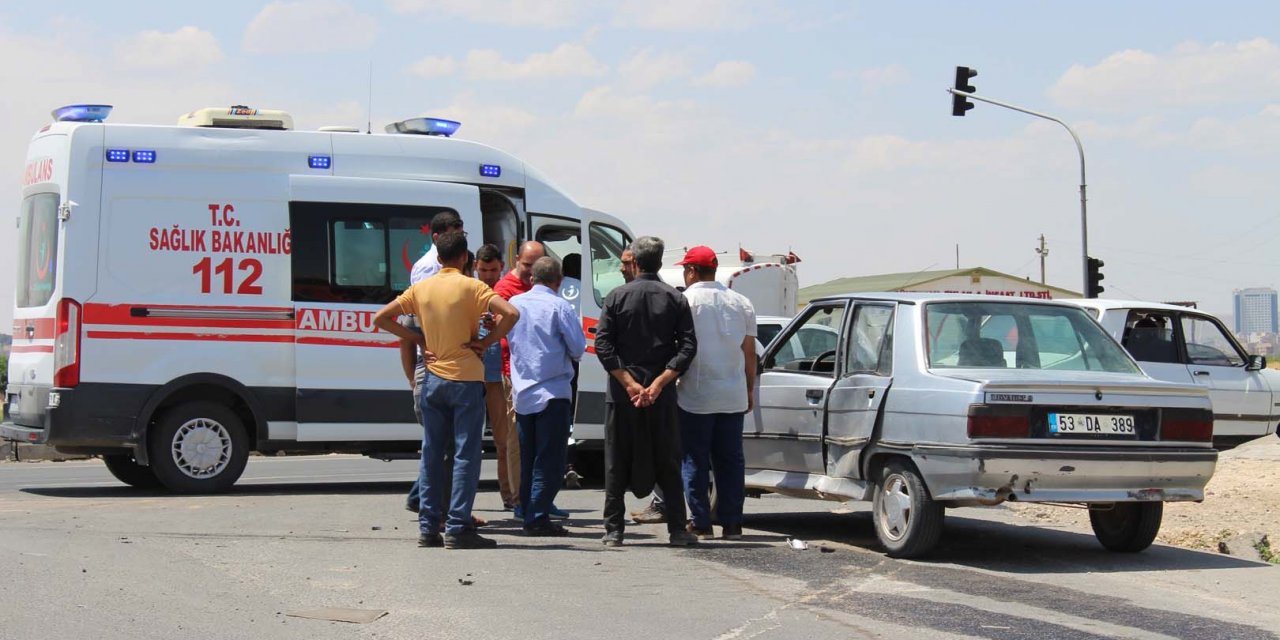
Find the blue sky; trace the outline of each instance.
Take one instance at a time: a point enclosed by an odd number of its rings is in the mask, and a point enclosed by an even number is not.
[[[537,166],[585,205],[616,213],[640,233],[660,234],[671,244],[797,252],[803,285],[846,276],[953,267],[958,243],[963,266],[984,266],[1020,275],[1038,275],[1034,246],[1040,233],[1048,237],[1050,283],[1079,289],[1078,165],[1071,139],[1057,126],[984,104],[954,119],[946,92],[958,63],[978,68],[978,93],[1052,113],[1078,127],[1089,159],[1091,252],[1105,260],[1107,296],[1198,301],[1211,311],[1229,312],[1232,288],[1280,285],[1280,259],[1274,256],[1280,192],[1280,5],[1264,2],[889,3],[654,0],[377,0],[222,1],[217,4],[65,1],[0,5],[0,147],[0,200],[16,204],[26,142],[59,103],[104,101],[116,105],[113,121],[168,123],[195,107],[236,104],[289,110],[303,127],[364,123],[371,62],[374,126],[422,113],[456,117],[465,123],[459,135],[505,148]],[[0,261],[0,300],[12,300],[12,259]],[[0,246],[13,247],[13,226],[0,224]]]

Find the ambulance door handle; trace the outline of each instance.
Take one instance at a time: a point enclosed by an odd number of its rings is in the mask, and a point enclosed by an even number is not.
[[[1212,372],[1205,370],[1195,370],[1193,373],[1198,376],[1210,376]]]
[[[592,327],[587,329],[587,333],[591,334],[592,335],[596,335],[597,333],[597,329],[596,327]]]
[[[33,339],[35,332],[35,327],[29,324],[25,327],[28,339]]]

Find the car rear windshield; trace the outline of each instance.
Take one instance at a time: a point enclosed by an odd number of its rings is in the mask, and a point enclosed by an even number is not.
[[[53,295],[56,276],[59,224],[58,215],[59,195],[51,193],[33,194],[24,199],[19,217],[18,245],[19,257],[16,290],[16,306],[21,307],[37,307],[46,305]]]
[[[1041,370],[1097,371],[1135,373],[1140,371],[1119,345],[1081,309],[1009,302],[950,302],[927,304],[926,309],[926,338],[930,368],[1011,368]]]

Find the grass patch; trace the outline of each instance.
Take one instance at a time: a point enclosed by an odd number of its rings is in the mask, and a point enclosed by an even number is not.
[[[1255,544],[1255,548],[1258,552],[1261,558],[1266,562],[1273,564],[1280,564],[1280,553],[1272,549],[1268,535],[1263,535],[1259,541]]]

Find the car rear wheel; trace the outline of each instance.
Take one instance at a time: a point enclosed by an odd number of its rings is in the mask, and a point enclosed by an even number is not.
[[[156,476],[165,487],[177,493],[218,493],[227,491],[242,474],[248,458],[248,441],[242,421],[235,413],[225,406],[214,402],[189,402],[166,411],[153,430],[149,442],[150,461]]]
[[[103,455],[102,458],[109,472],[117,479],[126,484],[136,488],[145,489],[158,488],[161,484],[150,467],[139,464],[131,453]]]
[[[1109,507],[1091,508],[1089,512],[1090,520],[1095,536],[1104,547],[1111,551],[1132,553],[1144,550],[1154,542],[1162,522],[1163,502],[1138,502],[1136,503],[1117,503]]]
[[[941,536],[944,517],[943,506],[929,497],[927,489],[917,471],[908,463],[896,460],[888,463],[884,468],[873,499],[873,519],[877,536],[891,558],[913,558],[927,554],[935,547]]]

